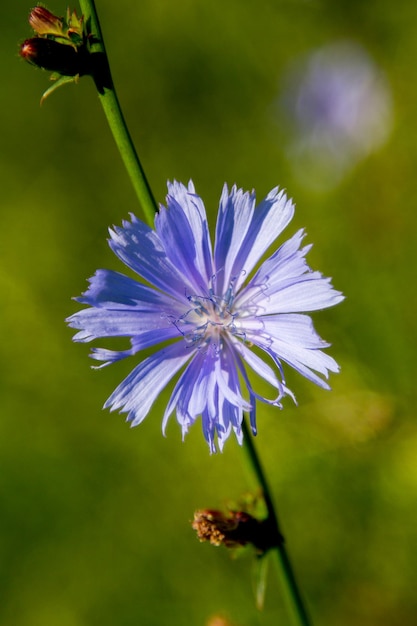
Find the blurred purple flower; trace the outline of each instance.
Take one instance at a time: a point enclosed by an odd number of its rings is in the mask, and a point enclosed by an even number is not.
[[[204,434],[212,453],[216,449],[215,438],[221,450],[232,429],[241,444],[243,411],[249,412],[252,432],[256,433],[256,399],[280,407],[285,394],[293,397],[284,380],[282,361],[287,363],[311,381],[324,388],[329,386],[318,374],[327,378],[329,371],[338,372],[337,362],[321,350],[329,345],[316,334],[310,317],[299,312],[329,308],[344,298],[332,288],[329,279],[310,269],[304,258],[312,245],[300,247],[305,234],[301,229],[281,246],[252,273],[257,263],[293,217],[294,206],[277,187],[255,208],[255,194],[224,186],[217,221],[214,251],[211,244],[204,205],[190,181],[188,188],[176,182],[168,185],[167,208],[161,206],[153,230],[135,217],[110,231],[110,247],[119,258],[151,286],[110,270],[99,270],[90,280],[89,288],[77,301],[90,306],[68,318],[69,325],[79,331],[74,337],[75,341],[86,342],[103,337],[131,337],[131,348],[122,352],[95,348],[90,356],[106,365],[145,349],[162,344],[154,354],[144,359],[117,388],[106,402],[105,407],[128,413],[127,419],[134,427],[143,421],[157,397],[175,375],[182,369],[168,403],[163,419],[163,431],[174,409],[184,436],[200,415]],[[253,390],[247,370],[251,370],[271,385],[273,396],[270,400]],[[259,347],[272,363],[268,365],[252,348]]]
[[[338,182],[351,167],[385,142],[392,128],[392,105],[390,89],[384,76],[363,48],[356,44],[348,42],[340,42],[323,47],[308,56],[289,72],[282,100],[293,131],[289,148],[289,153],[300,177],[316,186],[329,186]]]

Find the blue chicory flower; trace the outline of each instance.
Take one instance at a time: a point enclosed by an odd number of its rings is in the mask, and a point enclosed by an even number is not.
[[[157,397],[177,373],[182,370],[171,395],[163,419],[164,433],[169,416],[175,411],[184,436],[191,425],[201,416],[203,432],[212,453],[216,450],[216,437],[220,450],[233,429],[239,443],[243,440],[242,427],[243,412],[249,413],[252,432],[256,435],[256,400],[282,408],[281,401],[285,395],[294,396],[285,383],[282,362],[287,363],[309,380],[326,389],[329,385],[320,377],[339,370],[334,359],[322,351],[328,344],[319,337],[313,327],[311,317],[300,312],[328,308],[344,298],[321,273],[310,269],[304,258],[312,245],[301,247],[304,231],[300,230],[284,243],[253,272],[256,264],[292,219],[295,205],[277,187],[256,207],[254,193],[245,193],[234,186],[230,192],[225,184],[221,197],[213,251],[203,201],[195,192],[192,182],[187,187],[175,181],[168,184],[167,207],[162,206],[155,218],[155,231],[135,217],[110,231],[109,245],[118,258],[151,286],[112,270],[98,270],[90,280],[89,288],[77,301],[90,306],[68,318],[69,325],[79,331],[74,337],[74,341],[85,342],[104,337],[130,337],[131,349],[122,351],[94,348],[91,357],[107,365],[149,347],[158,346],[157,351],[138,364],[107,400],[105,407],[127,413],[127,419],[134,427],[144,420]],[[251,370],[271,385],[274,396],[269,400],[254,390],[248,374]]]

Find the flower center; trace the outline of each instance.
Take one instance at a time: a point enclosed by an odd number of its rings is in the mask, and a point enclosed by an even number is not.
[[[237,321],[238,313],[233,310],[233,304],[234,296],[232,287],[230,287],[224,296],[217,296],[211,289],[208,296],[188,296],[191,308],[175,323],[179,330],[191,347],[201,349],[207,349],[209,346],[217,352],[222,349],[224,336],[228,333],[235,334],[239,334]]]

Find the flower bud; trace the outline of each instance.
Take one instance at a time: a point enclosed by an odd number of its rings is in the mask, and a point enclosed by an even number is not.
[[[281,536],[278,537],[271,527],[268,520],[259,520],[248,513],[243,511],[231,511],[226,514],[217,510],[206,509],[196,511],[194,515],[194,520],[192,526],[201,542],[208,541],[215,546],[223,545],[228,548],[235,548],[252,544],[260,555],[270,548],[275,546],[283,540]]]
[[[43,69],[59,73],[64,76],[74,76],[88,74],[90,71],[90,65],[88,53],[82,48],[77,49],[70,45],[65,44],[61,44],[52,39],[48,39],[41,37],[36,37],[25,40],[20,49],[20,56],[30,63]]]
[[[67,11],[66,24],[67,29],[66,33],[68,38],[76,45],[80,45],[83,41],[83,32],[84,16],[82,15],[78,17],[74,9],[72,13],[68,7]]]
[[[39,35],[46,35],[65,36],[63,28],[64,28],[63,19],[54,15],[47,9],[41,6],[33,8],[29,16],[29,23],[33,30]]]

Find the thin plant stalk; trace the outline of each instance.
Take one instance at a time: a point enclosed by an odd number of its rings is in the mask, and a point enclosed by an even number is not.
[[[91,36],[90,41],[93,75],[98,91],[99,97],[112,133],[132,183],[145,217],[149,225],[153,226],[155,212],[159,210],[129,132],[118,100],[111,74],[103,38],[94,0],[80,0],[80,7]]]
[[[97,65],[93,64],[93,74],[98,90],[100,99],[112,133],[123,160],[144,213],[149,224],[153,225],[154,214],[157,210],[157,205],[129,132],[118,100],[111,74],[102,34],[94,0],[80,0],[80,7],[92,36],[91,43],[92,60],[97,59]],[[253,441],[252,436],[244,419],[243,424],[244,444],[251,467],[262,490],[272,530],[277,539],[277,546],[273,548],[276,554],[293,606],[295,619],[298,626],[312,626],[297,584],[288,554],[282,536],[270,490]]]
[[[255,475],[258,483],[261,489],[267,510],[267,519],[271,528],[272,536],[276,536],[276,546],[270,549],[274,550],[282,579],[286,587],[293,611],[294,619],[294,623],[298,626],[313,626],[309,616],[298,585],[295,576],[279,523],[277,513],[272,498],[270,489],[254,443],[252,435],[245,418],[242,425],[244,437],[244,445],[251,469]]]

